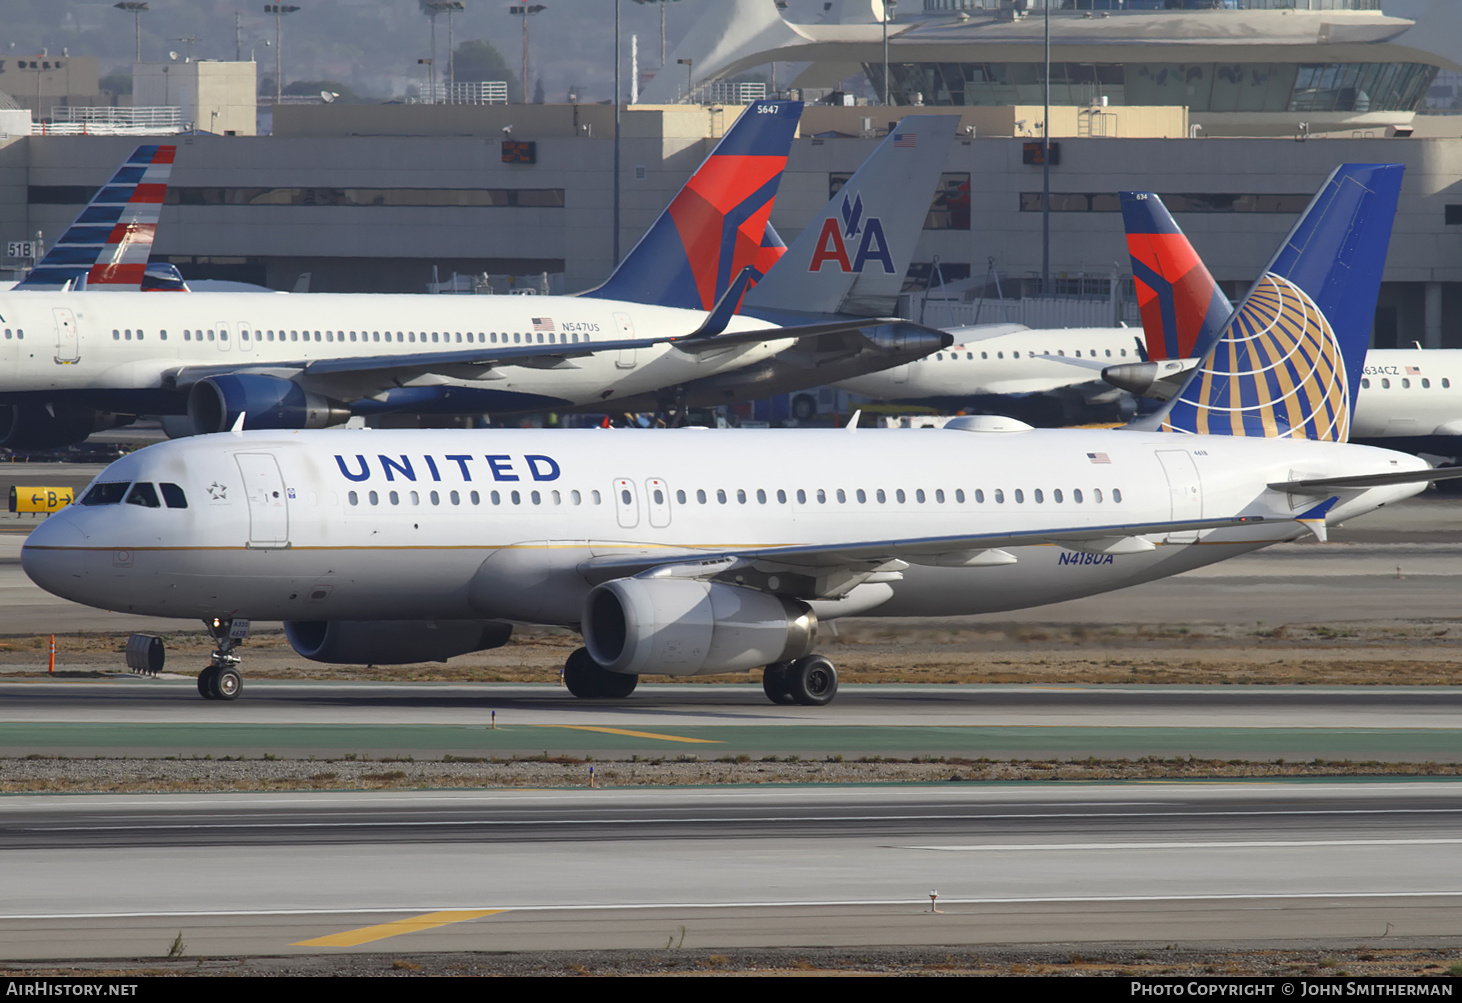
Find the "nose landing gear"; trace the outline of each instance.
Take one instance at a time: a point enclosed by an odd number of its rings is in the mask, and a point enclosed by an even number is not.
[[[197,685],[200,694],[204,699],[219,700],[235,700],[242,691],[241,658],[233,653],[247,635],[250,625],[248,620],[223,617],[216,617],[204,622],[217,647],[211,656],[210,664],[199,673]]]

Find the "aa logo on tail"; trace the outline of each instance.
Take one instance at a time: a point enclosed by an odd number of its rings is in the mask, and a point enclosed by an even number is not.
[[[824,220],[808,271],[819,272],[825,263],[832,262],[844,273],[862,272],[867,261],[880,262],[885,273],[892,275],[895,271],[881,221],[875,215],[863,220],[863,204],[860,193],[851,196],[845,190],[840,210],[842,220],[830,217]],[[851,256],[849,250],[856,241],[856,250]]]

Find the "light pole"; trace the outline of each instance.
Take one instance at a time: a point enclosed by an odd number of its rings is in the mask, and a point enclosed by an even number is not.
[[[522,47],[521,80],[523,91],[523,103],[529,103],[529,34],[528,19],[530,15],[535,15],[546,9],[546,4],[522,4],[510,6],[509,11],[510,15],[519,16],[522,22]],[[618,51],[618,40],[616,36],[616,55]]]
[[[150,9],[149,4],[145,2],[137,2],[137,0],[122,0],[124,1],[113,4],[114,8],[134,14],[136,45],[135,62],[140,62],[140,14]]]
[[[884,0],[881,19],[883,42],[883,106],[888,106],[890,102],[888,38],[887,26],[892,14],[892,8],[896,8],[898,0]]]
[[[436,104],[436,99],[434,69],[434,58],[419,58],[417,61],[418,65],[425,65],[428,69],[428,75],[429,79],[428,88],[428,92],[430,96],[426,103]]]
[[[689,58],[679,58],[676,63],[686,66],[687,72],[687,80],[686,103],[690,102],[693,86],[693,59]]]
[[[1043,174],[1042,229],[1043,240],[1042,255],[1042,296],[1050,296],[1050,185],[1049,181],[1050,161],[1049,128],[1050,116],[1050,81],[1051,61],[1050,38],[1050,0],[1046,0],[1044,11],[1044,119],[1042,127],[1042,160]]]
[[[432,6],[439,11],[448,14],[448,38],[449,48],[447,97],[449,104],[453,99],[452,95],[455,82],[454,49],[454,14],[465,11],[465,3],[460,0],[434,0]]]
[[[667,4],[671,2],[678,2],[678,0],[634,0],[641,5],[652,3],[659,5],[660,29],[661,42],[659,66],[662,70],[665,66],[666,54],[666,18],[665,9]]]
[[[282,27],[281,22],[283,16],[297,11],[301,8],[297,5],[279,4],[264,4],[264,10],[265,14],[274,14],[276,21],[276,38],[275,42],[276,56],[276,94],[275,105],[282,103]]]
[[[613,189],[612,234],[612,256],[615,267],[619,264],[620,254],[621,193],[620,180],[621,154],[621,134],[620,21],[621,5],[620,0],[614,0],[614,96]]]

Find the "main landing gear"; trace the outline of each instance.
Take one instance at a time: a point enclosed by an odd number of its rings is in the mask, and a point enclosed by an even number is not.
[[[234,652],[248,634],[249,620],[228,618],[213,618],[204,622],[217,647],[211,656],[210,664],[200,672],[197,682],[198,692],[204,699],[229,701],[236,699],[242,691],[241,660]]]
[[[623,698],[629,696],[636,687],[639,676],[609,671],[596,663],[584,647],[574,651],[566,660],[563,671],[564,684],[574,696],[581,698]]]
[[[789,705],[794,703],[806,706],[824,706],[830,703],[837,693],[838,683],[836,668],[830,660],[820,655],[809,655],[794,661],[774,663],[766,666],[763,676],[764,692],[773,703]]]

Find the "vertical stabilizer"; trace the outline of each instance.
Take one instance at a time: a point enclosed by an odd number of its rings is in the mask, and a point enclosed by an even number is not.
[[[801,102],[757,101],[747,107],[659,218],[602,285],[583,296],[710,311],[745,267],[754,266],[763,255],[764,233],[801,112]]]
[[[1319,191],[1176,397],[1154,417],[1164,431],[1346,441],[1372,325],[1403,174],[1403,165],[1350,164],[1338,168]]]
[[[1159,197],[1148,192],[1124,192],[1120,195],[1128,247],[1149,359],[1153,362],[1192,358],[1216,339],[1232,312],[1230,304]]]
[[[106,185],[99,189],[79,216],[15,289],[20,290],[59,289],[69,281],[90,290],[141,291],[156,229],[176,150],[174,145],[140,145]]]
[[[915,115],[905,117],[806,227],[769,273],[748,293],[743,305],[746,310],[793,311],[885,317],[894,311],[959,121],[959,116]]]

